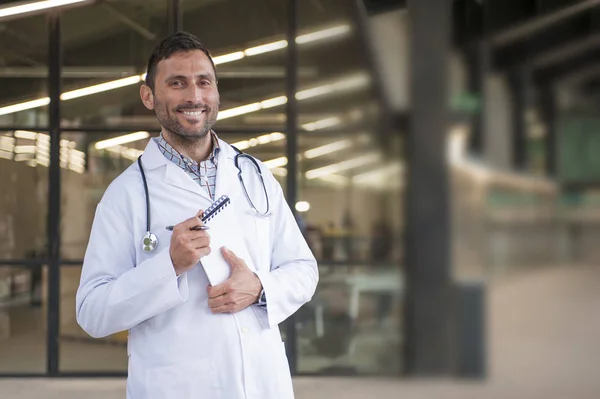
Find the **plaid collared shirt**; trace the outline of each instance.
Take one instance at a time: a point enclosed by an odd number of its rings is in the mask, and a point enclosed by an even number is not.
[[[215,195],[217,168],[217,155],[220,150],[217,135],[211,130],[212,148],[211,155],[205,160],[199,163],[181,154],[170,145],[166,141],[161,133],[160,137],[155,138],[160,150],[164,156],[182,169],[199,185],[206,190],[210,197],[214,200]]]

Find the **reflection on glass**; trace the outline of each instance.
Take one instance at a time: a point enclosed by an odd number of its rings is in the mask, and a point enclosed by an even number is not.
[[[47,296],[45,292],[47,268],[42,266],[23,267],[13,266],[0,266],[0,373],[44,373],[46,369],[46,332]]]
[[[156,126],[153,114],[144,108],[139,99],[139,85],[143,78],[147,61],[153,48],[167,33],[167,0],[133,0],[124,2],[107,2],[95,3],[63,11],[61,23],[64,60],[61,103],[62,121],[63,127],[94,126]]]
[[[402,204],[402,166],[397,155],[388,160],[374,136],[366,133],[353,134],[345,132],[338,134],[303,134],[300,139],[300,168],[299,195],[296,207],[299,222],[312,249],[319,262],[320,280],[314,299],[300,310],[297,316],[299,372],[325,374],[348,374],[393,375],[399,373],[401,362],[401,307],[404,288],[400,266],[402,259]]]
[[[0,178],[2,182],[2,189],[0,193],[0,234],[3,238],[0,242],[0,259],[36,259],[44,256],[46,249],[46,237],[48,181],[49,137],[46,133],[19,131],[0,131]]]
[[[59,367],[61,371],[67,372],[96,371],[115,372],[127,370],[127,331],[117,333],[102,339],[96,339],[89,336],[78,325],[76,319],[75,299],[81,275],[81,267],[62,266],[61,270],[60,291],[60,315],[59,336],[60,342]]]
[[[2,22],[2,33],[0,37],[0,57],[3,61],[0,71],[0,126],[46,127],[48,123],[47,112],[47,104],[49,104],[47,84],[48,67],[47,66],[48,30],[44,14],[34,16],[26,16]]]
[[[285,59],[286,3],[263,0],[256,0],[251,2],[236,0],[227,0],[216,2],[189,1],[184,3],[183,29],[194,34],[209,48],[216,64],[221,99],[219,125],[242,129],[250,126],[267,127],[274,130],[280,130],[285,124],[285,80],[286,74]],[[215,24],[200,23],[209,14],[212,21],[223,21]],[[245,26],[240,30],[225,28],[227,26]]]

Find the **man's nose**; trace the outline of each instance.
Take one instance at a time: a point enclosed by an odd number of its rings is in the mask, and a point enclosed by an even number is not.
[[[185,97],[184,100],[189,103],[197,104],[198,103],[203,103],[203,93],[201,88],[200,88],[196,85],[191,85],[186,89],[185,93]]]

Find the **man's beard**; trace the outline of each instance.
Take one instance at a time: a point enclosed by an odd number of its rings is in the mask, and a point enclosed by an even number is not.
[[[178,106],[173,110],[173,114],[169,115],[165,106],[164,106],[159,102],[155,102],[155,113],[158,120],[162,127],[166,129],[170,132],[188,141],[196,141],[205,137],[211,130],[217,119],[218,109],[214,109],[206,105],[196,104],[191,106],[187,105],[182,105]],[[202,126],[186,128],[179,122],[175,114],[186,109],[203,109],[206,115],[205,122]]]

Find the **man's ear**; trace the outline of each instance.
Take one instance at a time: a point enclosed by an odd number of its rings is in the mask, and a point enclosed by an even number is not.
[[[154,96],[150,87],[144,84],[140,87],[140,96],[143,103],[146,108],[150,110],[154,110]]]

